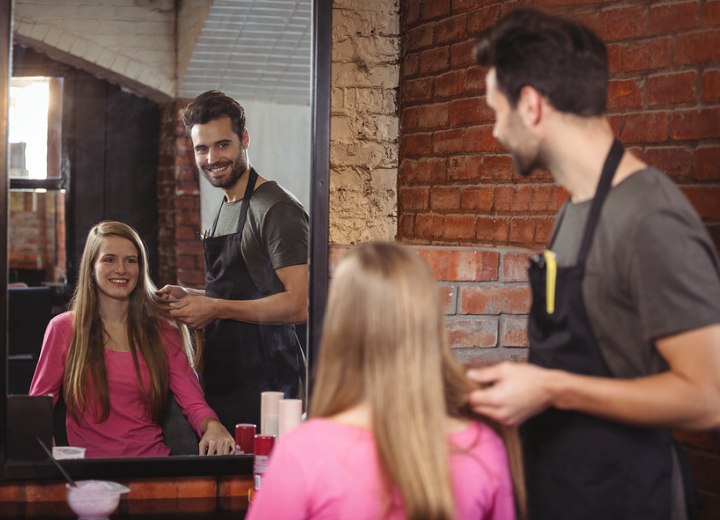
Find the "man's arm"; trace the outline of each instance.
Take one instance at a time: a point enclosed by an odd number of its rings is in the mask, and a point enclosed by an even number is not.
[[[699,430],[720,428],[720,325],[712,325],[657,340],[656,347],[669,365],[669,371],[635,379],[617,379],[579,375],[559,370],[544,369],[530,364],[506,362],[486,368],[469,370],[468,376],[484,387],[471,393],[470,403],[474,410],[506,424],[518,424],[551,406],[582,412],[629,424]]]
[[[189,294],[172,303],[170,315],[185,323],[192,328],[201,328],[217,319],[228,319],[252,323],[273,324],[287,324],[304,322],[307,318],[308,280],[308,263],[275,269],[275,273],[286,288],[283,292],[255,300],[227,300],[207,297],[203,295]]]

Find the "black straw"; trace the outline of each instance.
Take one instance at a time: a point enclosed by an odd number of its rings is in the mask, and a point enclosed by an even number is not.
[[[68,482],[71,487],[77,487],[76,483],[72,478],[62,466],[54,457],[49,449],[43,441],[38,437],[35,438],[40,445],[47,454],[49,458],[53,463],[59,470]]]

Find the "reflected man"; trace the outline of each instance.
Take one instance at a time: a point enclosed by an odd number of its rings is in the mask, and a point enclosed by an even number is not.
[[[308,217],[300,203],[276,183],[258,175],[248,159],[249,132],[245,126],[244,109],[233,99],[218,91],[208,91],[195,98],[185,110],[184,123],[192,142],[197,168],[213,186],[222,190],[224,198],[211,228],[202,234],[207,275],[205,291],[169,285],[162,288],[158,293],[173,305],[171,315],[194,328],[205,328],[201,372],[201,379],[208,403],[216,412],[225,426],[232,432],[236,423],[252,423],[260,426],[260,392],[272,390],[284,392],[286,397],[296,397],[300,375],[304,372],[304,362],[294,325],[306,321],[308,290]]]
[[[571,199],[560,211],[550,250],[534,258],[528,271],[533,297],[528,330],[530,363],[504,363],[468,372],[482,387],[471,394],[473,410],[507,424],[521,424],[528,493],[528,512],[531,519],[686,519],[692,494],[684,492],[679,450],[673,446],[670,428],[708,429],[720,427],[720,274],[713,244],[692,206],[670,178],[629,153],[615,138],[605,113],[608,85],[608,59],[605,44],[585,26],[525,8],[512,13],[481,35],[475,52],[480,65],[489,66],[486,81],[486,100],[496,117],[493,135],[510,151],[519,174],[528,174],[537,167],[550,169],[556,182],[568,190]]]

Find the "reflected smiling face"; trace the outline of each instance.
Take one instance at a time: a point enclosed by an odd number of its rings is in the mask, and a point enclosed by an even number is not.
[[[247,148],[249,140],[248,131],[244,129],[242,141],[233,130],[230,117],[222,117],[210,121],[205,124],[195,124],[191,130],[191,136],[197,168],[214,187],[223,188],[230,188],[235,185],[242,175],[248,168]]]
[[[98,298],[102,301],[104,297],[119,300],[128,300],[137,285],[139,274],[139,262],[137,249],[131,241],[118,235],[110,235],[102,238],[93,269],[94,277],[98,292]]]
[[[540,141],[526,126],[519,112],[518,106],[512,107],[508,98],[497,86],[496,69],[492,67],[486,76],[486,101],[488,105],[495,113],[495,124],[493,130],[493,136],[510,152],[516,172],[522,176],[526,176],[536,169],[546,167],[540,153]]]

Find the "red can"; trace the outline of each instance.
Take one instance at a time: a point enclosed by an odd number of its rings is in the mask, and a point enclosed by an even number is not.
[[[235,454],[254,454],[254,441],[256,433],[256,425],[247,423],[243,423],[235,425]]]
[[[269,463],[270,455],[275,443],[275,437],[271,435],[255,435],[254,478],[254,487],[255,491],[259,491],[261,487],[262,476],[265,472]]]

